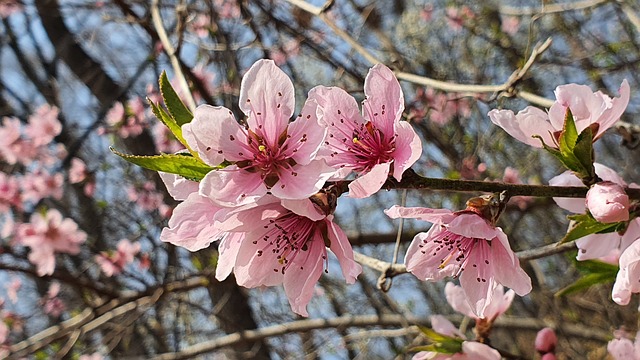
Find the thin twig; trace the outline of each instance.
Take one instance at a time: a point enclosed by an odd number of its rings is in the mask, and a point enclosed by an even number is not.
[[[460,93],[463,95],[474,95],[480,93],[498,93],[510,90],[511,94],[525,99],[531,103],[541,106],[548,107],[554,101],[533,94],[522,91],[513,90],[512,86],[518,79],[510,79],[505,83],[497,85],[484,85],[462,84],[438,80],[410,73],[395,71],[395,74],[398,79],[408,81],[417,84],[434,88],[443,91]],[[335,34],[347,43],[371,64],[375,64],[383,62],[361,45],[348,34],[334,23],[324,12],[323,8],[314,6],[303,0],[286,0],[291,4],[317,17],[333,30]],[[550,44],[550,38],[546,42],[539,46],[538,52],[534,51],[529,58],[527,63],[534,61],[536,57],[546,50]],[[524,73],[518,70],[517,72],[521,79]],[[528,70],[531,66],[531,64],[525,69],[524,66],[521,70]]]
[[[159,0],[152,0],[151,13],[155,30],[169,58],[177,80],[178,80],[179,84],[183,91],[183,95],[187,102],[187,104],[191,111],[195,110],[196,104],[191,92],[183,72],[175,49],[171,43],[165,30],[160,13],[159,6]]]

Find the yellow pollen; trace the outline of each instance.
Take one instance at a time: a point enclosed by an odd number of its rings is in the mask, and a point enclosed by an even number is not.
[[[359,143],[359,139],[356,137],[355,136],[352,140],[354,144],[358,144]]]
[[[266,146],[264,145],[259,145],[258,148],[260,152],[265,152],[266,148]]]
[[[286,259],[287,258],[283,257],[278,260],[279,264],[281,264],[281,265],[285,263]]]

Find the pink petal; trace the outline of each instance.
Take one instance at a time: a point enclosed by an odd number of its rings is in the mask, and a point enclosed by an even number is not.
[[[262,226],[262,232],[259,226],[255,231],[249,233],[245,233],[245,238],[242,242],[238,251],[234,269],[234,273],[238,284],[250,288],[261,286],[273,286],[283,283],[284,275],[281,271],[282,265],[279,263],[278,254],[270,250],[273,249],[264,243],[263,239],[266,230]]]
[[[436,332],[440,334],[452,337],[458,337],[464,339],[466,338],[447,318],[442,315],[430,315],[431,328]]]
[[[626,79],[624,79],[619,89],[620,97],[614,98],[612,99],[610,107],[604,112],[598,121],[600,125],[596,137],[597,138],[602,135],[605,131],[616,123],[624,112],[625,111],[630,99],[630,87]]]
[[[532,289],[531,279],[520,266],[519,261],[511,249],[508,242],[507,236],[500,230],[496,239],[491,241],[491,255],[492,269],[496,279],[499,283],[514,290],[519,296],[527,295]]]
[[[473,311],[470,307],[464,291],[461,286],[457,286],[451,282],[447,282],[445,289],[445,294],[447,301],[452,308],[456,311],[466,316],[473,318],[477,318],[476,314]]]
[[[462,345],[462,352],[467,355],[468,359],[481,360],[500,360],[502,357],[498,351],[485,344],[473,341],[465,341]]]
[[[490,111],[488,115],[492,122],[502,128],[513,137],[524,143],[534,147],[541,148],[542,144],[540,140],[532,137],[534,135],[540,136],[546,144],[553,147],[555,142],[551,134],[557,130],[549,122],[547,114],[544,111],[534,107],[528,107],[515,114],[510,110],[501,110],[495,109]]]
[[[468,255],[467,263],[460,276],[460,284],[463,289],[470,307],[478,318],[485,318],[485,309],[493,298],[493,288],[497,285],[494,278],[493,269],[494,267],[489,264],[485,264],[485,259],[482,255],[489,251],[489,245],[487,241],[480,241],[474,245],[474,249]]]
[[[629,208],[630,204],[628,196],[620,185],[608,181],[605,181],[594,184],[587,193],[586,202],[587,207],[595,219],[602,223],[614,223],[629,220]]]
[[[282,200],[281,203],[283,207],[289,210],[298,215],[304,216],[312,220],[317,221],[321,220],[328,217],[320,211],[316,205],[307,198],[300,200]]]
[[[247,122],[250,128],[256,131],[260,129],[269,145],[275,146],[279,137],[285,130],[295,107],[295,96],[293,84],[288,76],[270,60],[262,59],[253,64],[242,79],[239,102],[239,107],[248,117]]]
[[[385,136],[392,136],[394,133],[394,124],[400,120],[404,107],[404,98],[402,90],[399,83],[394,74],[390,69],[380,63],[369,70],[364,85],[364,91],[367,99],[363,101],[363,112],[368,120],[372,121],[376,128],[380,129]]]
[[[333,216],[331,214],[327,219],[328,236],[330,241],[330,250],[336,255],[341,267],[343,276],[345,277],[347,283],[352,284],[356,282],[357,277],[362,271],[362,267],[356,262],[355,262],[352,248],[346,235],[339,226],[332,221]]]
[[[283,285],[288,299],[293,311],[299,315],[307,317],[308,315],[306,308],[314,293],[315,286],[323,272],[323,256],[325,253],[324,240],[317,234],[314,238],[307,241],[308,250],[299,252],[293,260],[289,269],[285,272]]]
[[[608,353],[612,356],[614,360],[636,360],[634,345],[632,341],[623,337],[622,339],[613,339],[608,343],[607,348]]]
[[[166,187],[170,195],[176,200],[185,200],[190,194],[198,191],[199,186],[198,182],[188,180],[180,176],[179,175],[161,172],[158,172],[159,175]]]
[[[201,158],[211,166],[217,166],[225,160],[233,161],[244,160],[246,157],[236,155],[244,150],[241,142],[245,136],[230,110],[223,107],[215,107],[207,105],[201,105],[194,111],[194,120],[190,123],[183,125],[183,134],[189,134],[185,138],[192,149],[197,150]],[[195,143],[191,142],[195,139]]]
[[[268,192],[259,173],[251,173],[241,169],[238,169],[236,165],[230,165],[223,169],[219,170],[211,171],[204,177],[200,183],[200,194],[207,196],[220,205],[228,207],[238,206],[254,202]]]
[[[403,207],[395,205],[384,211],[386,215],[394,219],[399,218],[413,218],[434,223],[450,223],[457,215],[447,209],[434,209],[418,207]]]
[[[441,258],[431,255],[439,245],[430,240],[445,229],[438,225],[433,225],[427,233],[419,233],[415,236],[406,252],[404,263],[408,271],[421,280],[425,280],[429,281],[442,279],[448,276],[453,276],[457,271],[459,267],[450,265],[440,269]]]
[[[574,213],[584,213],[586,208],[585,200],[580,198],[566,198],[554,197],[553,199],[559,207]],[[554,186],[584,186],[582,182],[570,171],[567,171],[549,180],[549,185]]]
[[[318,123],[318,118],[316,114],[317,103],[307,100],[298,118],[289,124],[287,132],[291,139],[296,139],[300,143],[290,145],[286,143],[282,146],[288,145],[291,148],[295,148],[295,152],[288,151],[287,154],[300,165],[307,165],[315,158],[325,138],[326,133],[326,129]]]
[[[168,223],[168,227],[163,229],[160,236],[161,241],[168,242],[178,246],[183,247],[190,251],[196,251],[209,246],[209,244],[219,238],[222,234],[215,221],[216,214],[221,208],[214,204],[209,198],[202,196],[197,193],[192,193],[187,199],[176,207]]]
[[[609,255],[613,249],[619,248],[620,242],[620,235],[616,233],[608,233],[604,234],[591,234],[583,237],[576,240],[576,245],[579,250],[576,259],[580,261],[592,259],[597,259]]]
[[[352,181],[349,185],[349,196],[353,198],[365,198],[371,196],[379,190],[387,180],[390,168],[389,162],[376,165],[367,173]]]
[[[494,238],[499,231],[488,223],[484,218],[474,213],[461,213],[449,222],[448,228],[452,233],[461,235],[470,238],[480,238],[490,240]]]
[[[227,233],[222,239],[218,247],[219,255],[216,267],[216,274],[215,276],[218,281],[223,281],[229,276],[233,269],[239,252],[241,243],[244,237],[244,233]]]
[[[420,157],[422,153],[422,144],[420,139],[411,125],[405,121],[401,121],[396,124],[396,131],[397,135],[396,142],[396,149],[394,153],[393,171],[393,175],[396,180],[401,181],[403,172],[412,166]]]
[[[279,173],[279,179],[276,183],[270,190],[273,195],[281,199],[301,199],[306,198],[318,192],[335,171],[322,160],[315,160],[306,165],[297,165],[293,167],[291,171],[284,171]]]

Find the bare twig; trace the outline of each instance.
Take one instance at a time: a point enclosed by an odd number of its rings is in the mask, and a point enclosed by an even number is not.
[[[165,30],[160,13],[159,6],[159,0],[153,0],[152,2],[151,11],[154,27],[161,42],[169,58],[176,77],[182,90],[188,106],[192,111],[195,109],[196,105],[195,101],[191,93],[190,89],[183,72],[174,47],[171,43]]]
[[[541,106],[550,106],[554,101],[526,92],[512,89],[513,85],[524,76],[524,74],[531,66],[537,57],[549,47],[551,39],[548,39],[533,51],[524,68],[516,71],[517,76],[509,79],[507,82],[497,85],[469,85],[437,80],[419,75],[403,72],[395,71],[397,79],[408,81],[417,84],[434,88],[442,91],[459,93],[464,96],[469,95],[475,95],[479,93],[499,93],[509,90],[511,94],[522,98],[534,104]],[[319,18],[341,38],[347,43],[371,64],[383,63],[381,61],[338,26],[325,14],[323,9],[312,5],[303,0],[286,0],[291,4]]]

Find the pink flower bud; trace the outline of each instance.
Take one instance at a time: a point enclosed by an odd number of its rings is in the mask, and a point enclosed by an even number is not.
[[[603,223],[610,223],[629,220],[629,199],[621,185],[609,181],[605,181],[593,185],[587,194],[586,203],[588,209],[595,219]]]
[[[545,353],[541,358],[541,360],[556,360],[555,354],[551,353]]]
[[[535,341],[535,348],[539,353],[543,354],[550,353],[554,351],[558,340],[556,335],[553,329],[546,327],[548,328],[544,328],[538,332]]]

